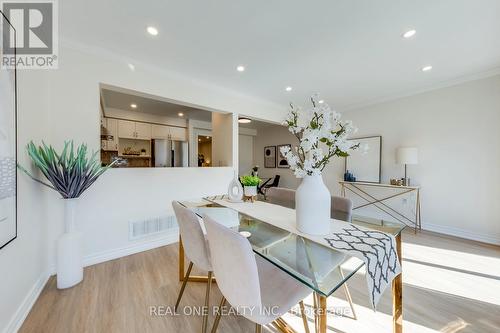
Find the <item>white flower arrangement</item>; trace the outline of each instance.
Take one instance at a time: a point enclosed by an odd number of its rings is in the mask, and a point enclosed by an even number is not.
[[[333,110],[325,103],[318,103],[318,95],[311,96],[312,108],[303,111],[291,104],[291,108],[283,125],[286,125],[291,133],[295,135],[299,141],[299,146],[294,148],[295,152],[288,146],[281,147],[280,151],[286,159],[297,178],[302,178],[306,176],[320,175],[332,157],[336,156],[343,157],[349,156],[348,151],[357,148],[359,144],[348,140],[348,136],[357,131],[351,121],[340,121],[341,114]]]

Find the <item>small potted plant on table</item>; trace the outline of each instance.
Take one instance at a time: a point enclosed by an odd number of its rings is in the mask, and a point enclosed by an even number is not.
[[[254,202],[257,195],[257,186],[260,184],[261,180],[258,176],[246,175],[240,177],[240,180],[244,188],[244,199],[247,200]]]

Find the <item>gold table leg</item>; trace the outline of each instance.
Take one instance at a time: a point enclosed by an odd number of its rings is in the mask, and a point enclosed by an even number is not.
[[[393,309],[393,333],[403,333],[403,317],[402,294],[403,290],[402,289],[402,273],[393,279],[392,284]],[[396,243],[397,253],[399,258],[400,264],[402,259],[401,242],[401,233],[396,238]]]
[[[315,308],[316,316],[316,331],[320,333],[326,333],[327,331],[327,297],[315,292],[315,296],[316,302],[317,307]]]

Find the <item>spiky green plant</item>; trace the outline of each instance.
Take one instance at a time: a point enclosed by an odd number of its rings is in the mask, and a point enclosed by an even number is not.
[[[98,152],[91,153],[89,159],[87,146],[83,144],[77,147],[75,152],[73,141],[65,142],[62,152],[59,155],[51,145],[47,146],[43,141],[41,146],[36,147],[32,140],[27,146],[27,152],[34,164],[43,174],[50,184],[36,178],[23,167],[19,165],[17,166],[32,179],[60,193],[64,199],[77,198],[86,190],[108,169],[113,165],[116,161],[107,166],[102,167],[100,161],[97,157]]]

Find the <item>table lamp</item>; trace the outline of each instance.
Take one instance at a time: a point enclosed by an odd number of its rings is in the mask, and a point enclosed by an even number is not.
[[[407,165],[410,164],[418,164],[418,149],[414,147],[401,147],[397,149],[396,154],[396,163],[399,164],[404,164],[404,184],[402,185],[409,186],[410,184],[410,180],[407,176]]]

